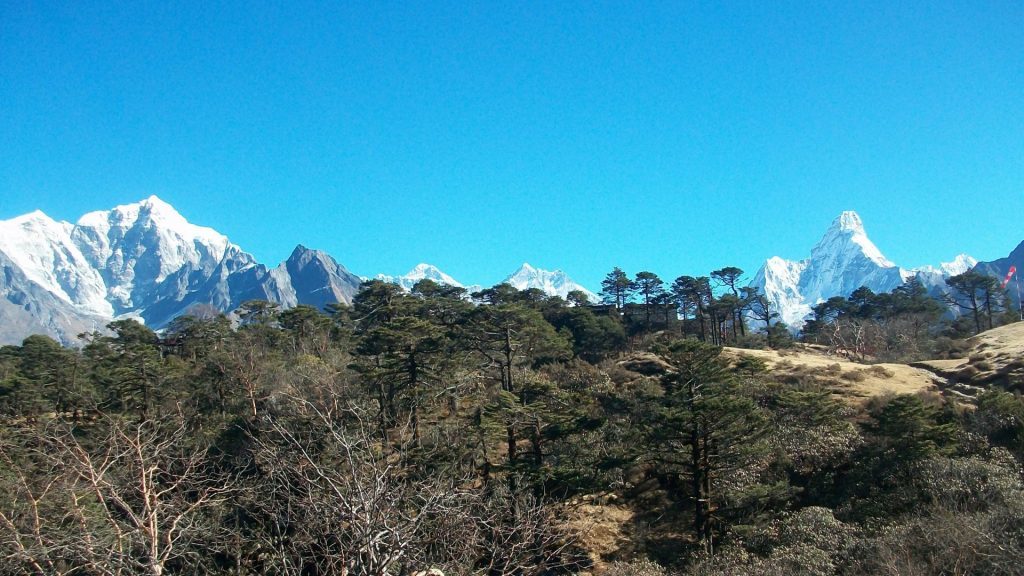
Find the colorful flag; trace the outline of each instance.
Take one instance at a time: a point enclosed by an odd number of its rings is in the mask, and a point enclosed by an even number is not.
[[[1016,272],[1016,267],[1013,265],[1011,265],[1007,274],[1004,279],[1002,283],[1002,287],[1005,288],[1010,280]]]

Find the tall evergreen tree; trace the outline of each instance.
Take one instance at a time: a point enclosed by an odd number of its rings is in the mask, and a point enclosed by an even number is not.
[[[779,314],[774,303],[763,293],[756,287],[747,287],[742,289],[743,299],[747,304],[746,306],[753,318],[764,323],[764,327],[766,334],[770,330],[772,321],[779,319]]]
[[[665,294],[664,283],[655,273],[647,271],[643,271],[638,273],[633,283],[635,292],[641,297],[645,315],[645,329],[651,330],[651,314],[654,304],[661,301],[661,297]]]
[[[664,357],[674,369],[662,378],[664,393],[656,402],[656,407],[646,427],[647,445],[657,466],[686,482],[678,487],[692,503],[694,533],[706,550],[711,551],[716,537],[715,528],[724,495],[719,492],[727,478],[747,468],[766,455],[767,446],[761,441],[768,429],[764,411],[736,381],[727,362],[720,356],[721,348],[690,340],[683,340],[672,343]]]
[[[86,357],[91,359],[93,375],[106,391],[107,403],[121,410],[136,410],[141,421],[148,420],[152,409],[169,390],[159,384],[162,378],[161,367],[162,362],[157,336],[152,330],[132,318],[112,322],[106,327],[113,332],[113,336],[94,335],[92,340],[85,348]]]
[[[602,288],[601,293],[602,301],[608,304],[613,304],[617,309],[621,311],[634,292],[634,284],[627,274],[617,267],[604,278],[601,284]]]
[[[993,326],[993,312],[1000,302],[998,292],[999,288],[998,279],[970,270],[959,275],[953,276],[946,280],[946,284],[951,290],[946,299],[948,303],[957,306],[960,310],[970,313],[974,321],[976,334],[983,330],[983,320],[987,321],[987,325],[990,330]]]
[[[363,364],[362,372],[368,378],[377,396],[379,412],[378,420],[382,437],[387,438],[387,431],[396,421],[399,402],[408,410],[411,435],[415,445],[420,445],[420,422],[421,408],[430,388],[442,379],[441,365],[445,353],[444,329],[422,318],[405,316],[370,329],[361,340],[357,351],[369,361]]]
[[[708,277],[681,276],[673,282],[672,293],[677,303],[684,315],[688,312],[692,314],[699,325],[699,330],[698,334],[701,341],[708,341],[709,329],[714,329],[714,323],[711,314],[713,305],[715,300]],[[712,343],[718,341],[713,331],[710,335]]]
[[[724,306],[724,311],[728,314],[734,337],[745,335],[745,328],[743,316],[748,304],[741,296],[741,289],[739,285],[742,281],[743,270],[737,267],[725,267],[711,272],[711,278],[721,287],[727,290],[732,299],[727,301],[728,305]]]

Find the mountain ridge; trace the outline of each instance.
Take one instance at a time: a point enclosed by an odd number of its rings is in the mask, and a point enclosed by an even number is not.
[[[767,259],[748,285],[764,293],[779,314],[779,319],[794,330],[799,329],[812,312],[813,306],[835,296],[848,297],[855,289],[865,286],[877,293],[890,291],[912,278],[917,278],[933,295],[945,291],[945,279],[970,269],[978,261],[966,254],[959,254],[952,261],[935,266],[924,266],[916,268],[901,268],[885,257],[881,251],[869,238],[862,220],[855,211],[847,210],[838,216],[811,250],[809,257],[799,261],[786,260],[777,256]]]
[[[350,303],[364,278],[354,275],[328,253],[298,244],[286,260],[270,268],[214,229],[193,224],[155,195],[134,203],[86,213],[73,223],[54,220],[38,209],[0,223],[0,343],[15,343],[32,331],[41,331],[71,344],[79,332],[100,329],[113,318],[134,317],[157,329],[199,305],[228,313],[249,299],[265,299],[285,307],[306,304],[322,308],[334,302]],[[934,295],[945,290],[945,278],[972,269],[1002,277],[1011,265],[1024,266],[1024,241],[1007,258],[982,263],[963,253],[937,266],[901,268],[887,258],[868,236],[864,223],[855,211],[844,211],[835,219],[804,260],[789,260],[776,256],[766,259],[749,284],[765,293],[780,314],[780,319],[797,330],[816,304],[833,296],[847,296],[862,284],[876,292],[886,292],[915,277]],[[580,290],[595,304],[600,297],[562,272],[539,269],[525,262],[502,281],[520,290],[538,289],[551,296],[566,297],[572,290]],[[402,276],[376,275],[376,279],[397,283],[407,290],[425,278],[474,292],[480,285],[467,286],[429,263],[419,263]]]
[[[65,344],[75,344],[78,333],[102,330],[109,321],[124,317],[138,318],[156,330],[198,306],[207,306],[226,313],[236,309],[246,300],[259,299],[271,301],[285,308],[305,303],[320,308],[336,302],[350,304],[363,279],[349,271],[326,252],[297,245],[289,257],[275,267],[267,267],[215,229],[190,223],[172,206],[154,195],[137,202],[85,213],[74,223],[55,220],[38,210],[0,222],[0,344],[18,343],[27,335],[39,332],[52,336]],[[508,277],[524,287],[537,287],[554,296],[581,287],[562,272],[529,268],[533,275],[521,274],[522,268]],[[475,291],[481,286],[465,286],[430,264],[419,264],[403,277],[377,276],[410,288],[423,277]]]

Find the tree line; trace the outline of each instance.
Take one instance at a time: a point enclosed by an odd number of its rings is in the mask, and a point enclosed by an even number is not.
[[[592,551],[566,518],[574,501],[591,494],[613,494],[633,511],[628,545],[612,569],[635,575],[646,569],[692,574],[796,572],[827,574],[905,573],[908,566],[929,562],[937,570],[1011,574],[1023,559],[1020,463],[1024,450],[1024,402],[1007,392],[989,391],[968,411],[935,396],[895,396],[860,406],[844,401],[814,379],[794,382],[777,378],[756,358],[718,346],[751,338],[744,321],[739,269],[725,268],[706,278],[681,277],[668,289],[652,274],[603,287],[608,306],[589,306],[581,293],[563,299],[502,284],[473,294],[424,279],[409,292],[381,281],[366,282],[350,306],[280,308],[266,301],[246,302],[232,318],[210,313],[181,317],[159,335],[131,319],[112,322],[107,333],[86,334],[81,349],[65,348],[43,335],[0,350],[0,574],[313,574],[412,575],[436,569],[448,574],[525,575],[572,574],[595,569]],[[918,288],[896,294],[868,295],[822,309],[821,323],[892,319],[926,328],[934,314]],[[658,325],[658,305],[680,310],[681,323],[668,330]]]

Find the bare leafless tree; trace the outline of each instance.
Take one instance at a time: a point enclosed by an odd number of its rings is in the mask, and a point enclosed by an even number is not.
[[[508,484],[500,484],[483,504],[483,508],[475,514],[482,527],[478,546],[482,550],[481,573],[491,576],[507,575],[526,576],[561,573],[575,573],[584,568],[585,557],[578,553],[576,536],[558,527],[553,509],[531,492],[513,493],[508,490]]]
[[[195,447],[185,424],[181,419],[169,428],[150,422],[129,422],[116,418],[105,418],[91,424],[87,433],[60,422],[34,430],[34,437],[24,438],[19,446],[8,442],[0,447],[0,456],[8,469],[20,470],[26,460],[32,460],[34,481],[19,471],[15,483],[19,494],[5,500],[0,515],[0,526],[4,557],[22,567],[24,573],[48,574],[81,573],[109,575],[132,574],[163,575],[169,565],[198,568],[199,550],[209,546],[218,531],[207,515],[233,493],[233,479],[210,468],[204,448]]]
[[[256,445],[256,461],[263,474],[263,484],[255,488],[261,494],[272,494],[274,498],[261,500],[261,517],[277,524],[261,531],[272,536],[261,544],[266,550],[270,572],[281,574],[338,574],[376,576],[404,574],[434,566],[449,567],[465,566],[469,560],[477,526],[470,514],[477,494],[452,477],[421,475],[407,465],[400,451],[383,451],[368,417],[352,409],[344,420],[325,413],[307,402],[303,411],[311,417],[300,437],[293,427],[269,417],[264,419],[265,429]]]

